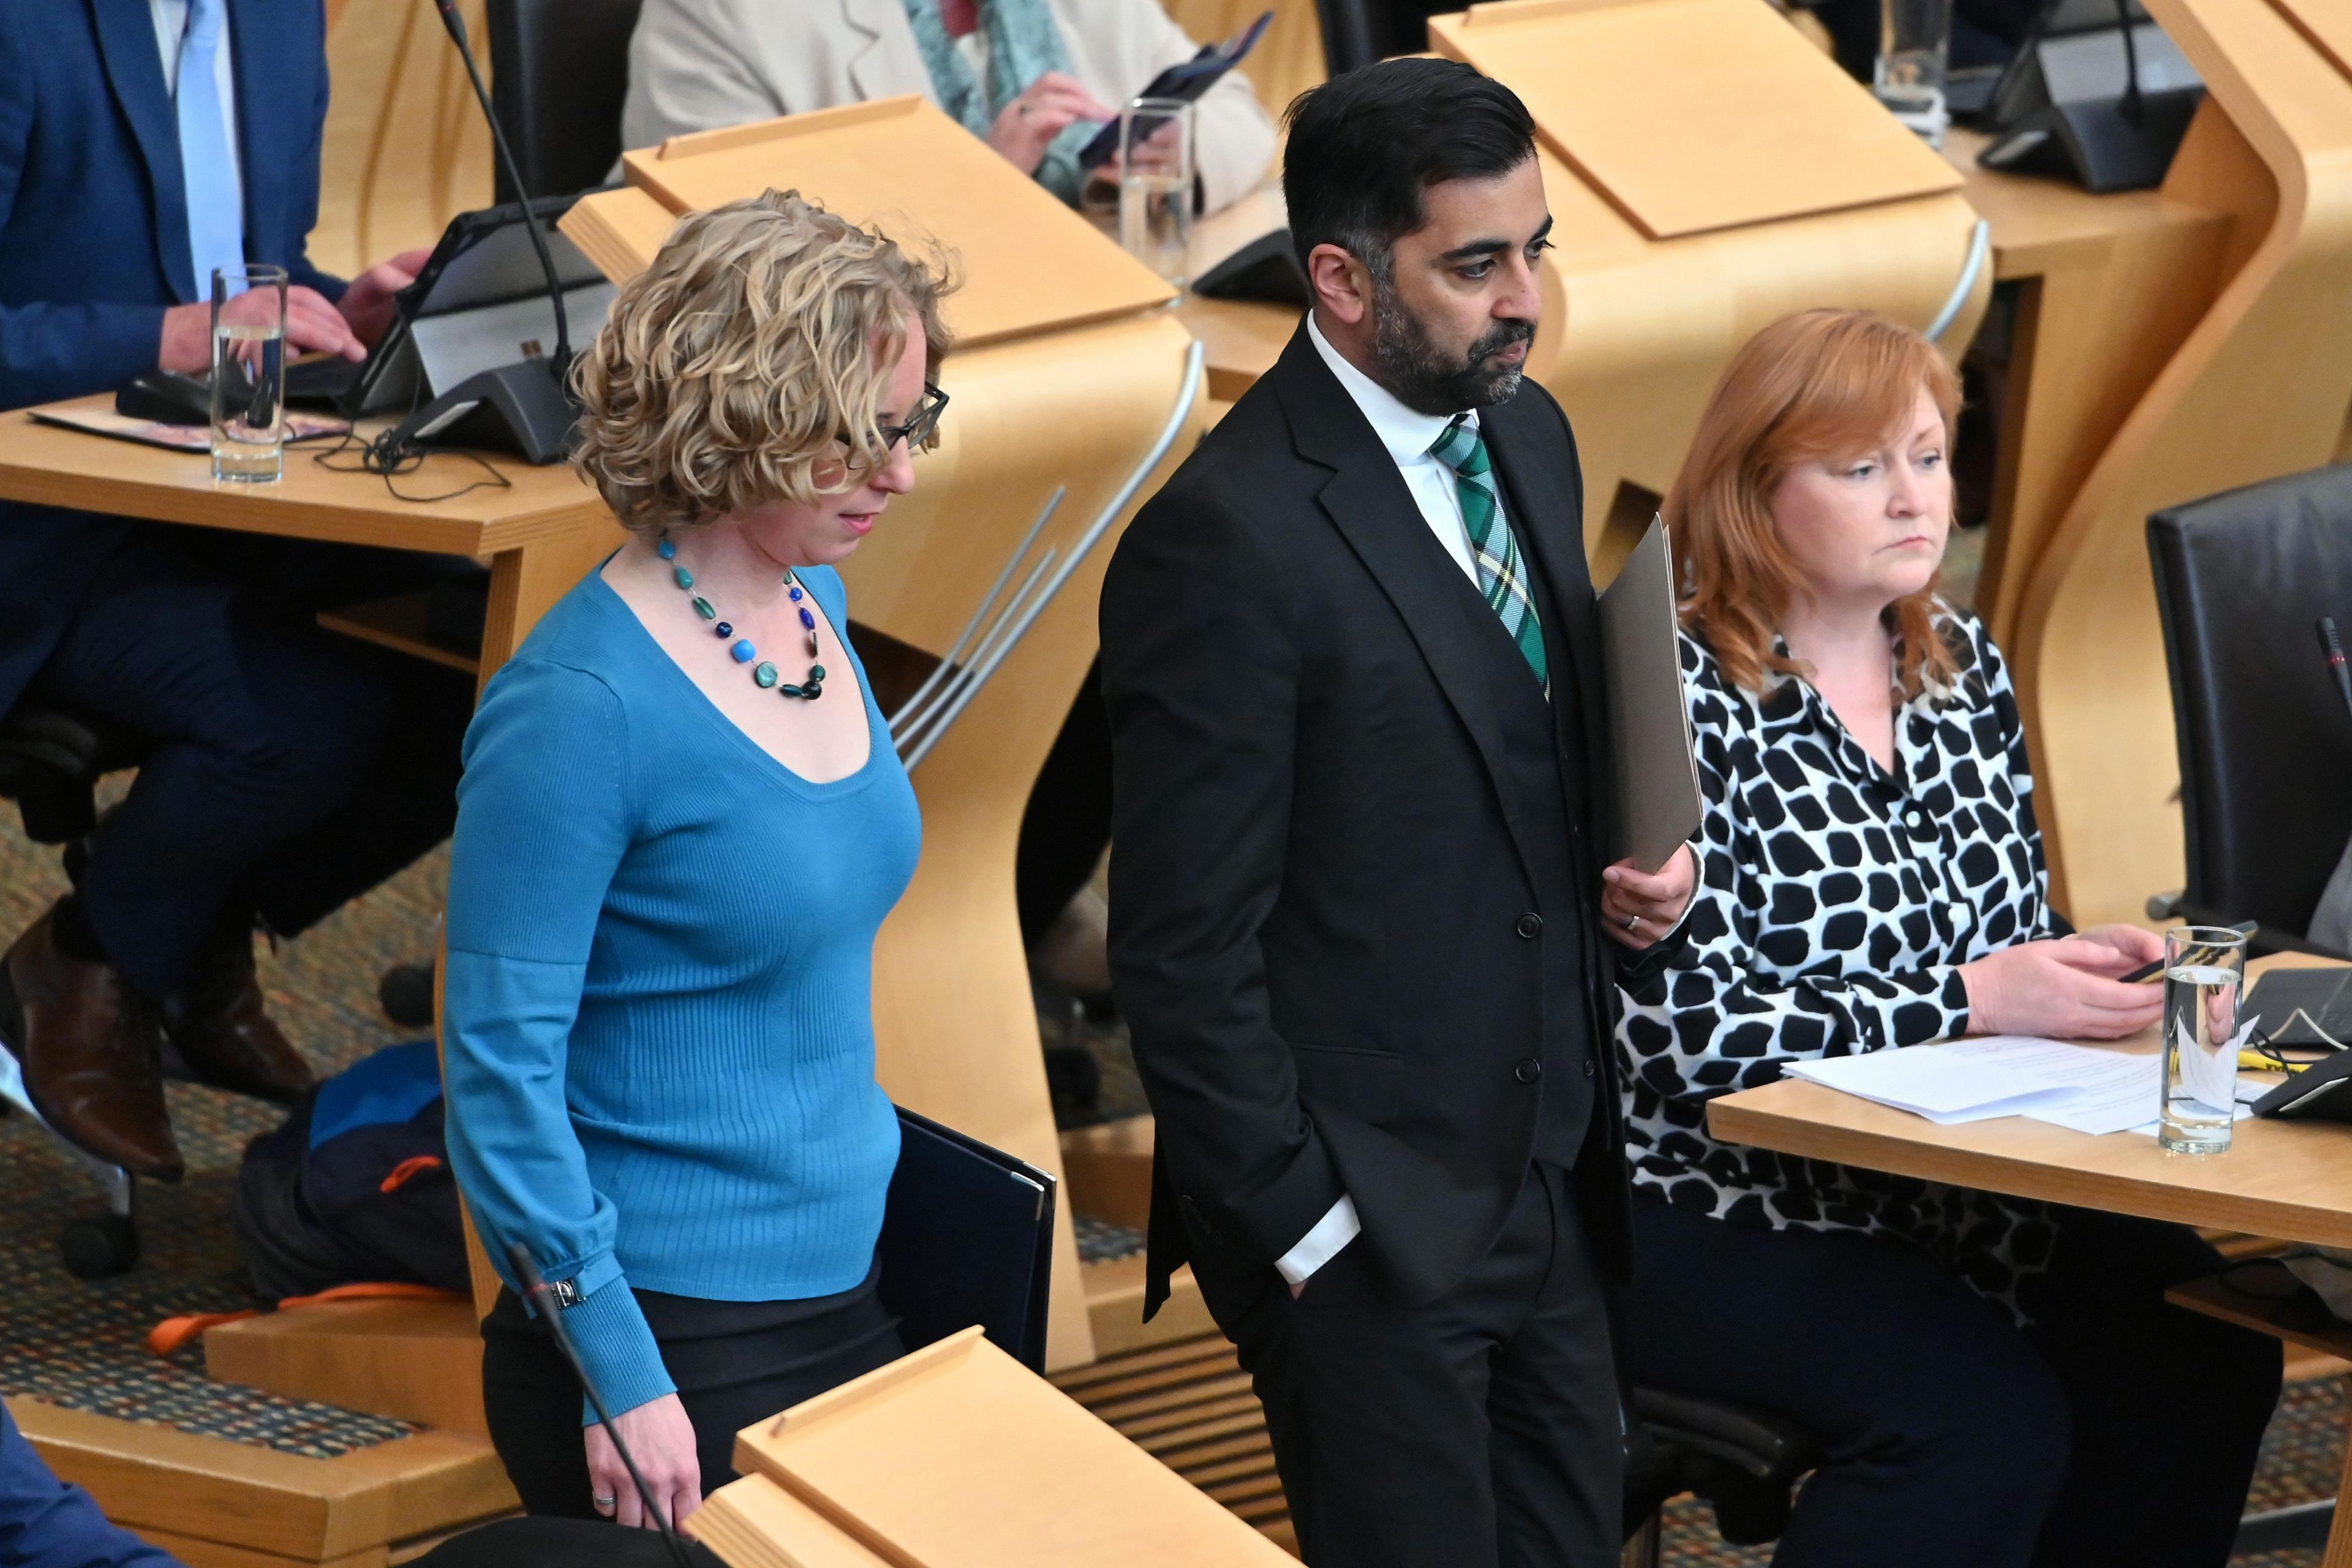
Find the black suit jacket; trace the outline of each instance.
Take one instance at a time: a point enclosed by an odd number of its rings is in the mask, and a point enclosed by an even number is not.
[[[1547,1094],[1588,1123],[1579,1193],[1606,1267],[1622,1274],[1627,1251],[1622,1144],[1610,1040],[1617,973],[1661,966],[1672,943],[1636,957],[1601,937],[1597,905],[1608,774],[1585,738],[1606,733],[1601,650],[1582,542],[1580,479],[1570,427],[1555,401],[1535,384],[1480,416],[1514,529],[1546,581],[1553,701],[1423,519],[1394,463],[1301,330],[1277,363],[1223,418],[1124,534],[1102,591],[1102,674],[1116,755],[1110,937],[1114,982],[1159,1129],[1147,1312],[1192,1249],[1176,1207],[1240,1256],[1270,1266],[1345,1193],[1355,1199],[1369,1261],[1401,1300],[1427,1301],[1453,1287],[1491,1243],[1525,1177]]]

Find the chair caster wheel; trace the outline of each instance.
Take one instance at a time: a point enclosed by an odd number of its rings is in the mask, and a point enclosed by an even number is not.
[[[127,1216],[110,1215],[71,1222],[60,1232],[58,1247],[63,1267],[75,1278],[89,1280],[107,1279],[128,1272],[137,1265],[140,1252],[138,1234],[134,1222]]]

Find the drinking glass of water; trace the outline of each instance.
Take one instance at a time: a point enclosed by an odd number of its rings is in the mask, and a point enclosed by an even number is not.
[[[1120,165],[1119,216],[1121,246],[1170,283],[1181,289],[1187,280],[1187,257],[1193,208],[1194,175],[1194,109],[1191,103],[1175,100],[1137,99],[1121,110],[1119,142]]]
[[[215,269],[212,275],[210,445],[213,476],[217,481],[268,482],[281,479],[285,429],[283,397],[288,273],[276,266]]]
[[[1941,146],[1949,118],[1946,92],[1948,51],[1953,16],[1953,0],[1882,0],[1882,40],[1874,72],[1874,91],[1879,101],[1906,126],[1936,147]]]
[[[2162,1100],[2158,1142],[2167,1152],[2202,1154],[2229,1149],[2235,1111],[2240,1001],[2248,939],[2243,934],[2225,928],[2184,927],[2166,932]]]

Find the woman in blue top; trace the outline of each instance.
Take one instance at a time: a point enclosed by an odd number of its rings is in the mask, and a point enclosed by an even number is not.
[[[734,1431],[899,1354],[895,1325],[875,1299],[874,1252],[898,1145],[895,1111],[875,1080],[869,972],[875,932],[911,878],[920,838],[916,800],[852,649],[838,563],[914,483],[910,449],[929,443],[944,400],[929,383],[945,345],[939,276],[887,241],[790,194],[771,194],[685,219],[648,269],[624,288],[575,376],[585,410],[576,463],[635,537],[552,609],[491,682],[467,740],[451,874],[444,1017],[452,1164],[497,1266],[520,1243],[555,1289],[570,1334],[666,1513],[681,1518],[727,1479]],[[492,1437],[528,1510],[653,1523],[544,1330],[508,1290],[485,1322],[484,1383]]]

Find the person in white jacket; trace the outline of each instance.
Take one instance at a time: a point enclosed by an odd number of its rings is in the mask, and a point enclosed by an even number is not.
[[[907,93],[922,93],[1066,201],[1076,202],[1087,177],[1076,164],[1078,149],[1163,68],[1192,58],[1199,48],[1153,0],[646,0],[631,47],[623,145],[644,148],[673,136]],[[1203,211],[1220,210],[1261,184],[1276,146],[1275,128],[1239,69],[1213,85],[1198,103],[1194,155]]]

